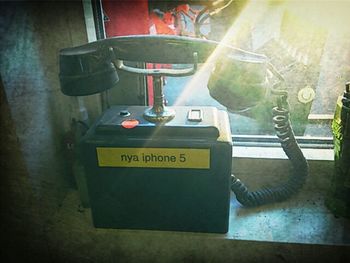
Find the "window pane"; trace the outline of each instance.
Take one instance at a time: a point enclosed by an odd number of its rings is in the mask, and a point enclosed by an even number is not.
[[[332,135],[330,126],[338,96],[343,93],[345,82],[350,80],[350,19],[346,11],[350,9],[350,1],[241,1],[241,6],[239,2],[230,6],[205,21],[201,31],[206,38],[221,41],[226,34],[225,40],[237,47],[253,52],[265,54],[269,60],[283,76],[285,80],[285,86],[288,91],[292,124],[297,135],[304,136],[328,137]],[[169,105],[211,105],[223,109],[227,108],[211,97],[207,88],[207,82],[211,73],[212,67],[208,67],[203,71],[199,70],[199,76],[176,78],[167,78],[164,88],[166,99]],[[246,110],[239,112],[229,112],[232,134],[257,135],[273,135],[274,131],[271,119],[271,108],[275,103],[275,96],[267,95],[264,102],[252,108],[248,104]],[[236,102],[244,100],[244,96],[251,91],[243,90]],[[194,33],[193,23],[189,21],[187,31]],[[192,6],[193,9],[201,10],[202,6]],[[232,72],[232,75],[237,74],[242,74],[242,72]]]

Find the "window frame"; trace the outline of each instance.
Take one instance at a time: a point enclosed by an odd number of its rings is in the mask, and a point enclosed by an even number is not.
[[[278,140],[277,136],[267,135],[232,135],[233,149],[233,158],[242,158],[267,159],[283,160],[287,158],[282,149]],[[333,142],[333,137],[322,137],[296,136],[297,141],[307,160],[334,161]],[[98,40],[106,37],[103,18],[102,1],[100,0],[83,0],[82,2],[86,27],[88,41],[90,42]],[[104,98],[102,95],[102,101]]]

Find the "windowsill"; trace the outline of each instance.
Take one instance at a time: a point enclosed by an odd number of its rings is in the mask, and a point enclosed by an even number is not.
[[[282,148],[277,136],[265,135],[234,135],[232,139],[233,141],[233,158],[242,158],[265,159],[274,159],[279,160],[288,159]],[[309,161],[334,161],[333,138],[331,137],[298,136],[297,136],[296,137],[297,142],[305,157]]]
[[[303,244],[350,245],[350,220],[334,216],[325,205],[325,200],[329,190],[333,173],[334,160],[334,149],[317,149],[303,148],[302,150],[309,164],[309,176],[301,191],[287,201],[255,208],[245,208],[240,205],[232,193],[231,197],[229,233],[225,236],[230,239],[262,241],[269,242],[282,242]],[[234,175],[247,185],[250,192],[266,186],[275,186],[287,179],[290,169],[290,164],[282,148],[278,147],[233,146],[233,161],[232,168]]]
[[[233,146],[233,158],[244,158],[267,159],[288,159],[281,147],[270,147],[248,146]],[[322,149],[302,148],[302,151],[306,159],[312,161],[334,161],[334,153],[333,149]]]
[[[301,192],[287,201],[255,208],[243,208],[237,201],[233,193],[231,193],[230,205],[229,232],[224,234],[193,233],[181,232],[117,229],[101,229],[93,227],[91,216],[91,209],[81,209],[78,191],[71,191],[46,228],[50,246],[54,246],[60,240],[64,240],[65,246],[61,249],[65,253],[69,251],[79,251],[82,247],[82,239],[84,248],[89,247],[97,249],[86,250],[84,256],[93,258],[95,254],[99,256],[110,256],[112,248],[127,255],[133,255],[144,251],[144,257],[158,259],[159,253],[166,252],[166,257],[178,257],[178,262],[184,262],[183,258],[190,254],[196,259],[211,258],[215,261],[226,262],[233,258],[239,258],[243,261],[256,262],[260,261],[273,262],[280,258],[284,261],[302,262],[311,258],[321,262],[341,262],[339,258],[343,259],[342,255],[347,255],[350,242],[350,221],[343,218],[336,218],[324,205],[324,200],[328,189],[333,167],[333,161],[316,160],[309,162],[310,168],[309,177]],[[275,185],[287,176],[289,168],[289,161],[285,158],[282,150],[272,156],[270,148],[259,148],[259,152],[265,149],[265,153],[256,154],[254,158],[250,153],[249,158],[243,156],[242,152],[248,156],[247,150],[257,153],[253,148],[247,149],[234,147],[233,173],[241,179],[252,191],[265,185]],[[68,226],[70,231],[61,231]],[[150,244],[145,251],[145,244]],[[195,262],[201,260],[189,260]]]

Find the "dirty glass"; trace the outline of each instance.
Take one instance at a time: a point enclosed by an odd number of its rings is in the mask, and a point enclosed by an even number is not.
[[[295,134],[302,137],[332,138],[331,126],[337,99],[344,91],[345,83],[350,80],[350,19],[348,12],[350,5],[350,0],[318,1],[303,0],[258,0],[174,1],[151,0],[139,2],[147,2],[148,14],[141,17],[150,20],[146,24],[148,34],[162,34],[186,36],[218,41],[250,52],[266,55],[268,65],[273,65],[272,69],[253,63],[239,61],[226,67],[222,60],[226,58],[219,58],[208,66],[200,65],[196,74],[188,77],[164,77],[165,104],[170,105],[200,105],[215,106],[228,112],[233,135],[248,135],[271,136],[275,134],[273,126],[271,108],[276,105],[278,98],[271,91],[275,84],[279,82],[278,88],[288,92],[288,98],[290,117]],[[104,11],[104,21],[110,26],[113,22],[110,14]],[[185,65],[162,65],[168,68],[180,68]],[[136,6],[136,2],[130,1],[129,11]],[[227,89],[231,91],[230,96],[226,96]],[[101,2],[107,8],[108,1]],[[279,79],[276,75],[280,75],[283,80]],[[136,20],[132,23],[137,26]],[[124,8],[127,2],[123,2]]]
[[[248,51],[267,55],[269,61],[284,78],[284,87],[288,92],[288,99],[292,124],[297,136],[332,137],[331,126],[337,98],[343,92],[346,82],[350,80],[350,17],[346,10],[350,10],[350,1],[233,1],[228,7],[213,15],[203,19],[200,28],[200,33],[196,32],[193,21],[187,16],[183,17],[186,35],[221,41]],[[212,105],[229,112],[232,133],[238,135],[274,135],[271,113],[271,109],[277,101],[269,92],[258,104],[253,107],[247,103],[246,109],[232,111],[210,96],[207,85],[212,73],[212,68],[208,67],[202,73],[199,69],[198,76],[179,78],[167,78],[164,89],[167,105]],[[242,101],[250,91],[249,87],[237,95],[237,101]],[[200,5],[190,5],[198,14],[206,6]],[[247,82],[247,78],[241,78],[242,87]],[[245,73],[238,69],[232,75]]]

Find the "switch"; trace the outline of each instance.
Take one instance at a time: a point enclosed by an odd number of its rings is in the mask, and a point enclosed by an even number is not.
[[[202,114],[203,116],[202,110],[198,109],[191,109],[190,111],[189,109],[188,116],[188,120],[191,121],[197,122],[201,122],[203,117]]]
[[[130,116],[131,115],[129,111],[127,110],[121,110],[119,113],[120,116],[125,117]]]

